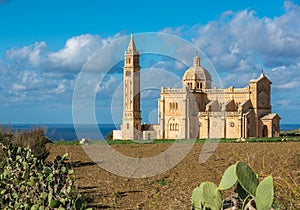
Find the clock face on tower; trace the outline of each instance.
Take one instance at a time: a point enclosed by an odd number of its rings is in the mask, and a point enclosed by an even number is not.
[[[126,71],[126,76],[130,76],[131,74],[131,72],[130,71]]]

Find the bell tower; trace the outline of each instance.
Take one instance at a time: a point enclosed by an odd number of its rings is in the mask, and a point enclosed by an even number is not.
[[[122,139],[141,139],[141,122],[140,99],[140,72],[139,57],[139,53],[136,48],[133,35],[131,33],[130,41],[127,50],[125,51],[124,62],[124,84],[123,107],[123,112],[122,135]]]

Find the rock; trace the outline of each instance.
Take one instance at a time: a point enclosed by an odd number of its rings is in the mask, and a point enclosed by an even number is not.
[[[239,199],[238,194],[235,194],[230,196],[225,199],[224,198],[223,204],[223,208],[221,209],[226,210],[238,210],[242,208],[242,201]]]
[[[79,143],[81,145],[88,145],[90,142],[91,141],[85,138],[82,138]]]

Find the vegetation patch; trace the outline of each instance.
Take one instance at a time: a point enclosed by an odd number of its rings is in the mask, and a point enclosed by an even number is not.
[[[292,130],[281,131],[280,133],[281,135],[282,136],[297,137],[300,137],[300,128]]]
[[[11,144],[15,146],[16,147],[29,148],[36,157],[41,159],[45,159],[49,154],[49,150],[47,146],[47,144],[51,142],[46,136],[45,138],[46,129],[38,127],[37,128],[33,128],[29,130],[26,130],[14,131],[10,128],[0,128],[0,139],[1,143],[5,146],[9,146]],[[2,161],[5,157],[5,153],[2,151],[0,151],[0,161]]]
[[[71,163],[67,162],[68,156],[69,155],[57,156],[53,163],[46,162],[35,155],[31,149],[13,146],[11,143],[8,147],[2,144],[0,145],[7,158],[2,161],[0,179],[0,209],[29,209],[33,210],[44,209],[85,209],[86,205],[83,199],[74,186],[74,179],[70,176],[74,173],[71,167]]]
[[[232,208],[235,209],[256,209],[261,210],[266,209],[280,209],[279,204],[273,201],[274,199],[274,185],[272,176],[267,176],[259,183],[258,177],[252,170],[248,165],[243,162],[237,162],[236,164],[229,167],[225,172],[218,186],[212,182],[204,182],[198,187],[193,190],[192,197],[192,203],[193,209],[205,209],[216,210]],[[236,184],[235,190],[236,194],[232,196],[228,199],[222,200],[222,196],[221,191],[230,189]]]
[[[161,180],[157,180],[153,183],[160,185],[161,186],[166,186],[172,184],[174,181],[170,179],[159,179]]]

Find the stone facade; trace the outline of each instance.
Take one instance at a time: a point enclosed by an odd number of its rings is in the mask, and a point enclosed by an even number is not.
[[[139,93],[140,85],[140,78],[139,55],[132,36],[127,50],[125,53],[124,78],[124,102],[123,123],[121,127],[122,133],[122,139],[165,139],[228,138],[241,139],[255,137],[278,137],[280,133],[280,117],[276,114],[272,114],[271,109],[271,82],[263,73],[256,79],[250,80],[248,86],[241,88],[228,87],[224,89],[212,88],[212,79],[210,73],[202,66],[198,55],[195,56],[193,66],[188,69],[183,76],[182,81],[182,88],[161,88],[160,97],[158,100],[158,124],[154,125],[145,125],[141,126],[140,103],[140,97]],[[129,63],[131,59],[134,63]]]
[[[140,98],[140,72],[139,57],[139,53],[135,46],[134,40],[132,34],[130,40],[127,50],[125,52],[124,65],[123,70],[124,68],[124,86],[123,109],[123,122],[121,127],[122,133],[122,139],[140,139],[142,130],[141,121]]]

